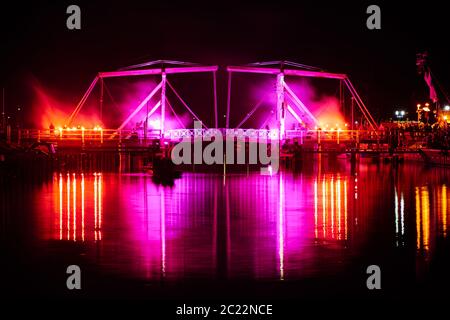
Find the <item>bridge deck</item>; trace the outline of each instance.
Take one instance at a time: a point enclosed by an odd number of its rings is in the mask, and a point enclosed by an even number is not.
[[[211,141],[212,136],[216,139],[221,138],[227,141],[240,139],[249,142],[263,142],[279,140],[278,130],[213,128],[207,129],[180,129],[166,130],[162,138],[160,130],[150,130],[146,132],[139,130],[132,130],[94,129],[73,128],[69,129],[47,129],[43,130],[35,129],[22,129],[9,138],[20,144],[29,144],[35,142],[47,142],[56,144],[58,148],[106,151],[116,151],[120,148],[130,150],[148,150],[148,146],[171,145],[183,140],[192,141],[200,140]],[[354,130],[287,130],[285,137],[282,142],[283,145],[303,145],[303,151],[321,153],[337,152],[344,153],[354,152],[375,153],[388,153],[392,138],[384,131]],[[400,147],[396,149],[402,152],[415,152],[425,145],[425,138],[421,135],[404,134],[401,139]]]

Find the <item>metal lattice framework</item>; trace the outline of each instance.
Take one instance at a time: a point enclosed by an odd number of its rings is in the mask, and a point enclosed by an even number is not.
[[[122,123],[116,130],[118,132],[124,128],[132,119],[136,117],[146,104],[159,93],[160,98],[157,102],[144,118],[144,120],[148,120],[159,108],[161,112],[161,138],[165,135],[165,123],[167,107],[174,114],[180,124],[182,124],[167,98],[166,93],[169,87],[189,113],[198,121],[202,122],[203,126],[207,128],[204,124],[194,112],[182,98],[167,78],[168,75],[187,73],[212,72],[213,76],[214,106],[215,122],[215,126],[218,126],[217,96],[216,83],[216,78],[217,66],[204,66],[192,63],[166,60],[158,60],[130,66],[115,71],[103,72],[99,72],[94,79],[78,104],[65,123],[70,126],[82,108],[95,86],[100,82],[100,109],[102,110],[104,91],[104,79],[110,78],[146,76],[152,75],[161,76],[161,80],[148,94]]]
[[[157,110],[161,110],[160,137],[180,138],[193,135],[192,129],[186,129],[167,98],[166,91],[170,89],[183,106],[197,121],[201,122],[203,127],[202,134],[208,134],[219,128],[217,100],[217,81],[216,74],[218,70],[218,65],[207,66],[185,62],[166,60],[158,60],[130,66],[115,71],[103,72],[98,73],[66,122],[69,127],[82,108],[91,93],[98,83],[100,84],[100,110],[102,110],[105,86],[104,80],[110,78],[147,76],[151,75],[160,76],[160,81],[145,97],[114,132],[111,136],[112,137],[126,127],[129,122],[137,116],[152,98],[159,95],[159,99],[142,120],[147,124],[148,120]],[[241,73],[264,74],[276,76],[276,93],[277,101],[276,108],[277,130],[276,134],[280,140],[287,137],[285,125],[286,113],[290,114],[300,123],[306,124],[308,129],[317,128],[318,120],[285,80],[285,76],[335,79],[341,81],[341,89],[345,85],[371,129],[375,131],[378,126],[347,75],[338,73],[330,73],[316,67],[285,61],[271,61],[250,64],[242,66],[227,66],[228,80],[226,123],[226,130],[240,130],[243,125],[261,106],[268,94],[266,93],[234,129],[230,129],[231,87],[232,73]],[[168,79],[169,75],[184,73],[200,73],[209,72],[213,73],[214,113],[214,121],[215,129],[210,129],[204,124],[177,91]],[[172,112],[180,125],[184,129],[167,130],[165,124],[167,109]],[[274,139],[274,130],[262,130],[269,119],[268,118],[258,131],[257,135],[263,134]]]
[[[226,129],[229,125],[231,102],[231,85],[232,73],[241,73],[264,74],[272,75],[276,76],[276,94],[277,98],[276,115],[280,136],[280,140],[284,138],[286,133],[285,124],[286,113],[289,112],[298,122],[308,124],[310,128],[318,125],[318,121],[303,102],[294,92],[285,80],[285,76],[308,77],[334,79],[342,81],[346,86],[367,122],[373,131],[377,128],[377,124],[370,113],[347,75],[343,74],[327,72],[315,67],[300,64],[287,61],[271,61],[250,64],[243,66],[231,66],[227,67],[228,75],[228,93],[227,106]],[[238,125],[238,129],[247,121],[262,104],[265,97],[263,97]]]

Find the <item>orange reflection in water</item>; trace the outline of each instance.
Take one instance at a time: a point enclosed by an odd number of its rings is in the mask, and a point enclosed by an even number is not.
[[[87,236],[89,239],[102,240],[102,192],[102,173],[95,173],[86,177],[83,173],[79,174],[72,174],[68,173],[64,175],[59,173],[58,182],[53,185],[58,188],[57,194],[59,194],[57,206],[59,213],[58,225],[54,230],[59,230],[59,240],[70,240],[77,241],[81,236],[81,241],[85,241]],[[93,213],[91,216],[89,211],[86,212],[86,202],[89,203],[94,202]]]
[[[448,236],[447,235],[447,217],[448,213],[447,196],[447,187],[444,183],[441,188],[441,192],[438,192],[438,201],[440,202],[441,206],[441,210],[439,211],[438,220],[441,231],[444,237]]]
[[[314,209],[315,237],[318,239],[324,239],[347,240],[348,234],[348,214],[347,193],[348,184],[346,180],[337,175],[338,176],[324,176],[319,182],[316,178],[314,182]]]
[[[417,249],[429,250],[430,240],[429,236],[430,228],[430,203],[428,187],[426,185],[421,187],[416,187],[415,190],[416,214],[416,245]]]

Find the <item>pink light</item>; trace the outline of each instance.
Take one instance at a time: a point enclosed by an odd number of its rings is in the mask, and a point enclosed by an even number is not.
[[[303,123],[303,121],[301,119],[293,109],[288,105],[287,108],[288,110],[294,117],[299,123]]]
[[[67,174],[67,240],[71,239],[70,238],[70,192],[70,176],[71,175]]]
[[[218,66],[204,66],[200,67],[183,67],[162,69],[160,68],[156,69],[136,70],[123,71],[101,72],[99,73],[99,77],[101,78],[118,77],[133,76],[154,75],[158,75],[164,73],[169,74],[184,73],[207,72],[214,72],[218,70]]]
[[[284,280],[284,251],[285,241],[284,236],[285,238],[284,231],[284,202],[283,197],[284,199],[284,191],[282,174],[280,171],[279,178],[279,203],[278,210],[279,208],[278,215],[278,248],[279,262],[280,280]]]
[[[73,177],[73,240],[76,241],[76,230],[77,224],[76,215],[77,217],[76,208],[77,198],[76,191],[77,187],[76,180],[76,176],[74,172]]]
[[[119,127],[117,130],[119,131],[120,130],[124,128],[132,118],[136,116],[136,115],[156,93],[161,87],[162,85],[161,81],[152,91],[139,105]]]
[[[269,138],[272,139],[277,139],[279,135],[279,130],[277,129],[270,129],[269,134]]]
[[[285,82],[284,85],[284,87],[289,95],[289,96],[297,107],[308,115],[311,120],[316,124],[318,123],[318,120],[316,118],[309,110],[299,98],[292,90],[289,85]]]
[[[98,182],[97,175],[98,174],[94,173],[94,213],[94,233],[95,241],[99,240],[98,239],[97,228],[98,224],[97,213],[98,204],[97,206],[98,201],[97,199],[98,193],[97,188]]]
[[[333,79],[345,79],[348,77],[344,74],[339,74],[326,72],[310,71],[302,70],[284,69],[283,72],[286,75],[306,77],[330,78]],[[226,71],[233,72],[259,73],[266,74],[280,74],[280,68],[271,68],[251,67],[229,66]]]
[[[155,119],[151,120],[151,118],[148,122],[149,126],[153,129],[156,130],[160,130],[161,128],[161,123],[160,119]]]
[[[85,187],[84,174],[81,174],[81,199],[82,225],[82,241],[86,240],[85,239]]]

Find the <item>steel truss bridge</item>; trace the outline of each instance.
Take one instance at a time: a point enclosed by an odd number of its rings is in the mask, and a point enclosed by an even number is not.
[[[319,68],[286,61],[275,61],[255,63],[242,66],[228,66],[226,70],[228,75],[227,84],[226,119],[225,128],[220,128],[217,103],[217,65],[202,65],[177,61],[159,60],[131,66],[114,71],[101,72],[97,74],[73,111],[67,119],[64,128],[59,128],[39,130],[23,129],[19,131],[17,139],[23,141],[54,141],[61,145],[72,142],[87,143],[97,145],[128,142],[135,144],[145,144],[154,139],[163,139],[167,141],[179,141],[183,139],[200,137],[207,139],[220,133],[224,137],[242,137],[249,140],[260,139],[277,139],[284,142],[295,141],[301,144],[310,141],[320,144],[325,141],[333,141],[338,144],[342,142],[366,140],[379,143],[383,134],[377,131],[378,126],[347,75],[327,72]],[[129,77],[141,77],[145,76],[156,76],[160,81],[150,89],[145,97],[116,129],[98,127],[90,129],[74,126],[75,120],[95,87],[100,86],[99,106],[101,115],[104,107],[105,80],[112,78]],[[352,101],[352,118],[351,127],[330,129],[322,128],[316,117],[302,100],[292,89],[286,77],[294,77],[332,79],[339,81],[340,87],[340,102],[342,107],[342,95],[345,87],[350,94]],[[265,121],[257,128],[246,128],[245,125],[267,98],[268,93],[264,94],[253,108],[244,117],[235,128],[230,128],[230,112],[232,105],[232,78],[235,73],[248,74],[265,74],[274,78],[275,85],[276,103]],[[177,91],[169,78],[175,74],[211,73],[212,86],[213,100],[214,123],[209,127],[197,115],[194,110]],[[196,121],[201,124],[201,128],[186,128],[174,110],[166,95],[169,90]],[[365,130],[346,130],[353,128],[353,116],[355,105],[365,122]],[[160,113],[160,125],[158,130],[149,128],[148,124],[158,109]],[[286,117],[291,117],[302,128],[297,130],[286,130]],[[179,128],[167,128],[166,117],[171,113],[178,122]],[[267,119],[275,117],[276,127],[267,129]],[[144,124],[142,128],[128,129],[133,122]],[[148,112],[148,102],[158,100]],[[147,112],[144,112],[144,106],[147,106]]]

